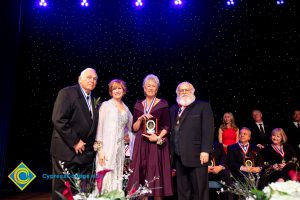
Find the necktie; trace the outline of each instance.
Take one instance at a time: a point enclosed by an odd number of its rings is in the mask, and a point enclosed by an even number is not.
[[[178,116],[180,117],[184,109],[184,106],[180,106],[179,110],[178,111]]]
[[[262,124],[259,124],[259,129],[262,134],[266,133],[265,132],[263,128]]]
[[[88,108],[92,119],[92,113],[90,101],[90,97],[88,94],[86,98],[87,100]]]
[[[300,123],[298,121],[297,126],[298,130],[300,127]]]

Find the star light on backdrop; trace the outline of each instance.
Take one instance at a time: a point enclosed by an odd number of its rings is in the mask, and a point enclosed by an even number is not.
[[[82,0],[81,2],[81,6],[84,7],[88,7],[89,6],[89,2],[88,4],[87,0]]]
[[[48,5],[46,1],[44,0],[40,0],[39,2],[39,6],[44,7],[46,7]]]

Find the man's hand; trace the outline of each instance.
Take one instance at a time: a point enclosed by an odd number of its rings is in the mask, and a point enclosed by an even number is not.
[[[240,170],[246,172],[250,172],[252,167],[247,167],[243,165],[243,166],[240,167]]]
[[[258,173],[262,170],[261,169],[260,167],[251,167],[250,170],[250,172],[254,173]]]
[[[85,146],[86,142],[85,144],[81,139],[77,144],[73,146],[74,150],[75,150],[76,154],[81,153],[85,150]]]
[[[200,163],[203,164],[207,163],[209,159],[209,154],[205,152],[201,152],[200,155]]]
[[[264,145],[260,144],[257,144],[257,147],[261,149],[264,149]]]
[[[223,170],[223,166],[219,165],[220,166],[214,166],[212,170],[212,173],[217,174],[221,171]]]

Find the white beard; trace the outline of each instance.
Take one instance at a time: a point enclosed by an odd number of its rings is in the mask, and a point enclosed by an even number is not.
[[[195,95],[183,95],[181,96],[177,96],[176,100],[178,104],[185,106],[188,106],[195,101],[196,98]]]

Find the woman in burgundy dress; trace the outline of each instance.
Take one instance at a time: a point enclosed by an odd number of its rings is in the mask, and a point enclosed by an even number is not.
[[[137,102],[134,107],[133,122],[133,130],[136,134],[132,160],[130,168],[134,171],[129,177],[127,188],[129,192],[133,187],[138,188],[140,184],[145,185],[145,180],[150,181],[154,179],[154,177],[159,177],[159,179],[153,181],[149,184],[149,188],[152,190],[152,194],[146,194],[146,196],[152,196],[157,200],[165,196],[169,196],[173,195],[171,177],[169,142],[168,135],[170,127],[170,120],[168,104],[165,100],[156,98],[157,92],[160,85],[159,80],[155,75],[150,74],[144,79],[143,86],[146,99]],[[144,128],[146,119],[150,119],[154,118],[158,119],[158,134],[152,133],[144,134]]]
[[[232,113],[230,112],[226,112],[225,114],[224,112],[222,123],[219,129],[218,133],[218,137],[219,143],[223,144],[223,147],[226,154],[227,154],[227,146],[237,143],[238,141],[239,130],[235,123],[234,117]]]

